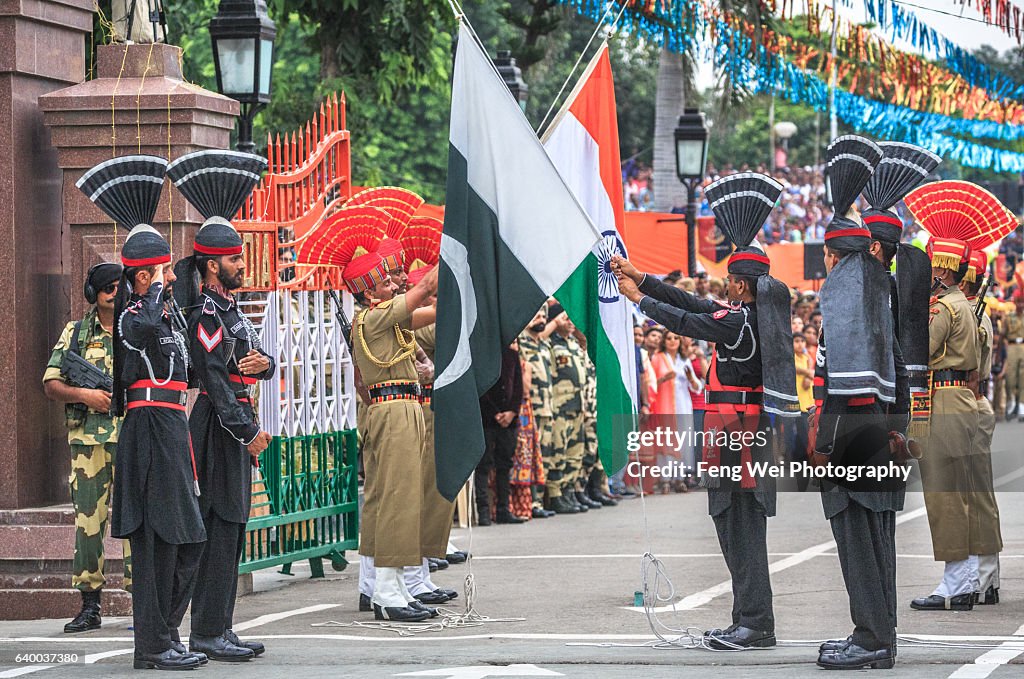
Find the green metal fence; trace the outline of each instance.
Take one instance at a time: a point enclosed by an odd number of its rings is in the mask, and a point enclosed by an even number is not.
[[[239,568],[240,574],[283,564],[283,572],[290,572],[290,563],[309,559],[314,577],[323,577],[323,559],[329,559],[336,571],[348,565],[343,552],[356,549],[358,544],[358,520],[357,435],[355,429],[315,435],[290,438],[275,437],[260,459],[262,484],[254,481],[253,500],[254,514],[266,514],[251,518],[247,525],[246,545]]]

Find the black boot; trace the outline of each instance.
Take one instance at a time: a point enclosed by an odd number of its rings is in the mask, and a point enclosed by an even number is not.
[[[601,503],[593,500],[587,496],[587,494],[582,491],[577,490],[575,493],[575,497],[578,503],[590,509],[598,509],[604,507]]]
[[[559,496],[551,499],[550,502],[551,509],[557,514],[574,514],[579,513],[579,510],[574,503],[570,502],[565,496]]]
[[[64,633],[76,633],[99,629],[102,621],[101,616],[101,590],[98,589],[93,591],[81,591],[82,607],[78,615],[70,622],[64,626]]]
[[[506,508],[498,508],[496,515],[496,523],[501,524],[521,524],[526,522],[526,520],[514,514]]]

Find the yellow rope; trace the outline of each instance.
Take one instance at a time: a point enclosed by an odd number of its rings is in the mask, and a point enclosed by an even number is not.
[[[371,351],[365,340],[363,328],[363,319],[368,310],[364,309],[356,317],[356,330],[361,348],[369,360],[378,367],[388,369],[413,356],[416,350],[415,334],[411,331],[405,330],[396,323],[394,326],[395,336],[400,349],[391,360],[383,360],[376,357]]]
[[[136,98],[136,107],[137,143],[138,153],[141,154],[141,95],[143,91],[147,74],[151,66],[151,59],[154,46],[155,43],[150,43],[150,47],[148,53],[146,66],[143,72]]]

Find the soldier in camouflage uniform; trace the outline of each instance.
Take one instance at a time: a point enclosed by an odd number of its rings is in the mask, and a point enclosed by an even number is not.
[[[552,372],[550,335],[554,330],[554,323],[548,323],[547,307],[545,303],[539,310],[525,330],[520,334],[518,342],[520,357],[531,367],[531,386],[530,397],[539,439],[549,501],[555,506],[551,512],[543,507],[543,493],[539,487],[533,489],[533,518],[545,518],[558,512],[557,506],[562,505],[561,513],[575,513],[575,508],[554,500],[561,497],[561,473],[552,468],[553,457],[552,450],[553,424],[551,401],[551,384]],[[552,473],[557,477],[552,479]]]
[[[586,369],[586,380],[582,395],[584,422],[584,434],[585,444],[580,473],[578,477],[577,490],[582,489],[583,496],[596,508],[602,506],[616,506],[617,502],[604,493],[605,475],[599,456],[596,426],[597,422],[597,396],[596,367],[586,351],[586,337],[577,328],[575,336],[582,350]]]
[[[573,336],[574,326],[557,302],[549,308],[549,315],[555,320],[556,330],[551,336],[552,375],[553,453],[552,469],[561,472],[561,504],[570,503],[579,511],[586,511],[595,504],[589,501],[585,502],[582,492],[578,492],[577,483],[585,453],[584,416],[582,393],[586,380],[585,352]],[[553,507],[557,512],[559,507],[553,503]]]
[[[81,592],[83,602],[81,612],[63,628],[67,633],[87,631],[101,627],[100,593],[105,583],[103,542],[107,527],[108,509],[120,419],[108,416],[111,393],[72,386],[61,373],[62,361],[74,342],[73,334],[78,326],[78,354],[110,376],[113,368],[112,332],[114,300],[122,267],[115,264],[101,264],[90,269],[85,286],[85,299],[94,306],[79,323],[68,322],[51,354],[43,378],[45,394],[52,400],[66,404],[66,421],[71,452],[71,470],[69,481],[76,526],[72,586]],[[131,590],[131,555],[129,543],[124,540],[124,588]]]

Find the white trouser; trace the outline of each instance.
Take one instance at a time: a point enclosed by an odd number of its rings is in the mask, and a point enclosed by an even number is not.
[[[427,559],[424,558],[420,567],[404,567],[404,576],[406,587],[414,596],[434,591],[437,587],[432,582],[429,576],[429,567]]]
[[[982,555],[977,556],[977,564],[979,585],[977,590],[983,594],[987,591],[990,586],[996,589],[1000,588],[999,574],[1000,566],[998,553],[994,554]]]
[[[372,596],[373,603],[384,608],[403,608],[407,606],[408,601],[403,590],[404,586],[401,569],[388,567],[376,567],[375,587]]]
[[[968,594],[978,591],[978,557],[970,556],[964,560],[946,562],[943,577],[933,594],[947,598],[963,594]]]
[[[370,556],[360,555],[359,588],[359,593],[368,596],[372,596],[374,591],[375,575],[374,559]]]

